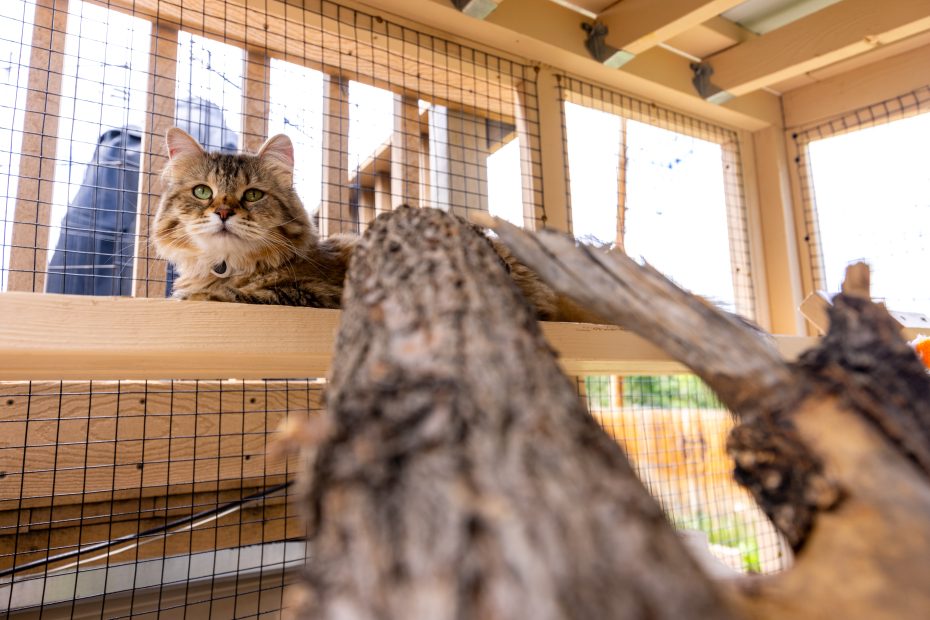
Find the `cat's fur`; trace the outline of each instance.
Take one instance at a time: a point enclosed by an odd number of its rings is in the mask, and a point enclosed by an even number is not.
[[[154,242],[159,255],[173,263],[179,275],[174,285],[174,297],[182,299],[207,300],[338,308],[348,263],[356,237],[340,235],[321,240],[293,187],[294,152],[290,139],[282,134],[270,138],[255,155],[207,153],[190,135],[174,127],[166,135],[169,160],[163,175],[165,188],[154,222]],[[530,270],[516,261],[499,242],[489,240],[540,319],[590,321],[597,319],[557,295]],[[212,195],[209,199],[198,198],[193,191],[200,185],[208,186]],[[259,189],[264,196],[251,202],[246,200],[246,191]]]
[[[291,141],[284,134],[270,138],[255,155],[206,153],[190,135],[173,127],[166,136],[169,160],[163,174],[165,187],[154,222],[154,242],[159,255],[173,263],[179,275],[174,284],[174,297],[181,299],[227,301],[335,308],[339,306],[346,269],[355,238],[343,235],[321,240],[293,187],[294,156]],[[213,193],[209,201],[196,197],[192,191],[199,185],[207,185]],[[243,199],[247,189],[259,189],[265,196],[249,204]],[[225,272],[221,276],[216,273],[225,262]],[[225,221],[219,215],[227,210]]]

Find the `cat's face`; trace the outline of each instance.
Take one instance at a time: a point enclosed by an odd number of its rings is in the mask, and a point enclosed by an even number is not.
[[[286,135],[271,137],[256,155],[207,153],[190,135],[173,127],[166,136],[169,160],[163,175],[165,187],[155,220],[153,238],[159,254],[175,264],[183,274],[192,270],[209,271],[212,266],[225,262],[238,273],[252,273],[260,262],[273,267],[296,255],[303,255],[308,247],[317,241],[316,231],[293,188],[293,147]]]

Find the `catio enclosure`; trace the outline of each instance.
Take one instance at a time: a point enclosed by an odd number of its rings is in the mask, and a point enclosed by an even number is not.
[[[686,2],[659,10],[636,2],[494,0],[476,17],[474,2],[388,0],[362,3],[260,0],[5,0],[0,7],[0,491],[0,609],[12,617],[274,617],[287,605],[286,588],[308,556],[301,517],[288,502],[298,459],[273,451],[274,437],[285,420],[319,415],[338,311],[168,302],[174,274],[149,244],[149,230],[158,201],[166,129],[179,125],[214,150],[254,150],[273,134],[288,133],[296,147],[295,187],[323,233],[360,232],[378,215],[403,204],[438,207],[462,215],[486,211],[531,230],[554,229],[643,258],[681,284],[772,332],[785,356],[793,357],[813,333],[796,309],[809,293],[838,287],[838,267],[866,252],[875,270],[876,291],[897,311],[929,312],[928,297],[895,276],[928,252],[922,235],[874,221],[865,206],[842,211],[857,188],[835,166],[839,152],[870,154],[856,178],[896,172],[924,183],[896,182],[892,223],[927,221],[926,175],[909,174],[907,148],[894,147],[885,170],[873,158],[884,137],[864,132],[886,127],[910,137],[928,135],[929,9],[902,1],[873,21],[885,46],[878,52],[853,46],[870,2]],[[790,564],[788,549],[745,491],[733,482],[724,446],[732,418],[707,387],[651,345],[614,327],[549,324],[543,327],[595,419],[621,444],[671,521],[733,571],[770,573]],[[581,26],[607,23],[606,54],[591,56]],[[840,25],[813,50],[804,45],[824,21]],[[689,65],[704,60],[716,69],[708,87]]]

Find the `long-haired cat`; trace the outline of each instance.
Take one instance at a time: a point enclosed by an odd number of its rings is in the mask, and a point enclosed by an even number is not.
[[[171,128],[166,135],[169,162],[163,173],[165,187],[154,222],[154,242],[159,255],[173,263],[179,275],[174,284],[174,298],[335,308],[339,307],[344,277],[354,238],[343,235],[321,240],[293,186],[294,153],[290,138],[279,134],[266,141],[257,154],[238,154],[208,153],[189,135],[179,128]]]
[[[179,128],[171,128],[166,135],[169,162],[163,173],[165,188],[155,218],[153,239],[159,255],[173,263],[179,275],[174,285],[174,297],[181,299],[207,300],[338,308],[348,263],[356,238],[342,234],[321,240],[293,187],[294,151],[290,139],[283,134],[270,137],[256,154],[207,153],[192,137]],[[491,241],[519,288],[534,307],[539,319],[592,321],[598,320],[545,286],[532,271],[516,261],[500,243]]]

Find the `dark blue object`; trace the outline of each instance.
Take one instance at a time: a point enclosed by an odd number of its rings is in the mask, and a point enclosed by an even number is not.
[[[133,126],[106,130],[100,137],[92,159],[88,164],[82,184],[61,223],[61,234],[49,264],[45,292],[90,295],[132,295],[132,281],[142,132]],[[225,126],[221,109],[211,102],[198,98],[177,101],[176,124],[187,131],[209,150],[237,151],[238,136]],[[170,294],[174,277],[173,270],[169,267],[166,291]]]

